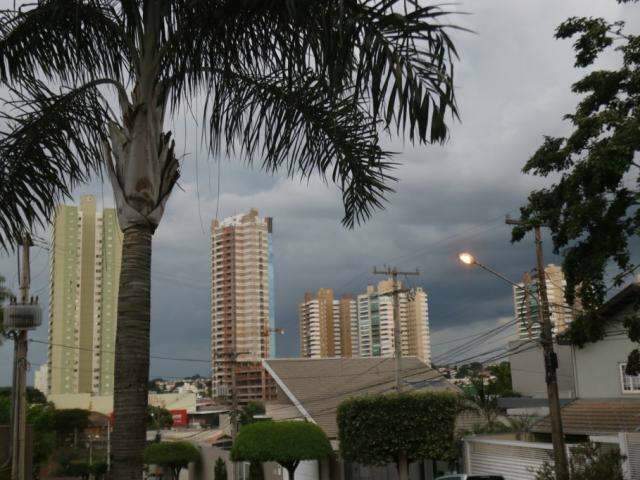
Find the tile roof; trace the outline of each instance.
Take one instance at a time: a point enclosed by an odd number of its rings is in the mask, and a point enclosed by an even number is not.
[[[632,432],[640,430],[640,398],[617,398],[613,399],[578,399],[561,408],[564,434],[587,435],[609,434],[623,431]],[[550,433],[550,425],[549,416],[534,425],[533,432]]]
[[[323,429],[329,438],[337,438],[336,412],[338,404],[350,397],[392,392],[395,387],[395,359],[374,357],[370,358],[279,359],[264,360],[264,364],[281,388],[298,408]],[[441,374],[415,357],[405,357],[402,361],[404,385],[407,390],[443,390],[459,392],[458,388],[443,378]]]

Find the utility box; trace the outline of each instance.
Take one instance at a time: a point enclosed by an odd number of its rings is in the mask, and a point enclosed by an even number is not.
[[[9,304],[4,307],[4,320],[3,325],[6,330],[33,330],[40,326],[42,322],[42,311],[39,305],[35,304]]]

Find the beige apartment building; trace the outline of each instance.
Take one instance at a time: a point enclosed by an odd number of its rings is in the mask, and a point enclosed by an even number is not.
[[[541,330],[538,318],[538,278],[526,272],[523,276],[523,280],[518,287],[513,287],[514,306],[515,316],[519,319],[518,326],[518,337],[523,340],[540,337]],[[546,287],[549,304],[550,316],[554,334],[559,334],[565,331],[574,318],[576,308],[580,308],[578,304],[571,306],[567,304],[564,295],[564,290],[566,286],[566,281],[561,267],[553,264],[548,264],[545,268]]]
[[[337,357],[389,357],[394,355],[395,347],[393,298],[393,281],[388,279],[379,282],[377,286],[368,286],[366,292],[359,295],[354,299],[347,297],[336,300],[331,289],[320,289],[316,296],[307,293],[299,308],[301,356],[310,358]],[[403,356],[415,356],[429,364],[431,359],[427,294],[422,288],[418,287],[399,294],[401,346]]]
[[[307,292],[303,301],[299,306],[300,350],[302,357],[311,358],[346,357],[357,356],[357,328],[353,328],[356,323],[356,303],[349,295],[338,299],[334,298],[333,289],[321,288],[316,295]]]
[[[80,206],[62,205],[57,206],[53,228],[50,281],[49,330],[49,345],[47,371],[47,394],[89,393],[95,395],[108,395],[113,393],[114,359],[118,290],[122,248],[122,237],[114,208],[97,211],[95,196],[81,196]]]
[[[214,396],[227,397],[231,394],[234,368],[237,395],[240,402],[268,397],[272,387],[261,364],[261,360],[275,355],[275,347],[272,335],[274,324],[273,268],[272,253],[272,218],[260,216],[256,209],[220,221],[214,220],[211,227],[211,341],[213,384]]]

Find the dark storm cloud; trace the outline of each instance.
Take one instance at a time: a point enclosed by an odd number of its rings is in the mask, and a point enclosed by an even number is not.
[[[422,275],[411,284],[420,284],[428,291],[433,350],[440,353],[452,347],[448,341],[506,323],[513,315],[511,288],[481,271],[460,267],[455,256],[466,249],[515,280],[534,265],[531,238],[511,246],[510,233],[502,218],[508,211],[515,215],[531,189],[544,184],[538,179],[521,175],[521,168],[546,134],[558,135],[568,132],[561,115],[571,111],[577,100],[570,92],[570,86],[582,73],[574,69],[570,42],[553,40],[554,28],[569,15],[587,15],[629,20],[638,31],[637,6],[620,6],[613,0],[532,1],[528,0],[479,0],[466,2],[458,8],[472,14],[453,18],[476,33],[455,33],[461,58],[456,78],[462,122],[452,124],[450,141],[444,146],[412,146],[396,139],[388,140],[388,148],[399,153],[398,182],[385,210],[377,213],[369,222],[349,232],[339,222],[343,214],[338,190],[314,178],[307,183],[265,175],[237,161],[208,159],[198,142],[200,132],[186,113],[168,123],[185,153],[181,186],[173,195],[155,239],[153,257],[152,352],[205,360],[209,359],[209,224],[218,209],[222,218],[255,207],[264,215],[273,216],[276,284],[276,319],[287,332],[278,342],[279,355],[297,355],[297,305],[306,290],[332,286],[339,293],[359,293],[374,279],[370,273],[372,266],[390,262],[407,269],[419,268]],[[208,363],[153,361],[152,376],[208,373]],[[9,382],[10,347],[0,347],[0,384]],[[93,193],[110,205],[110,187],[94,184],[80,188],[77,193]],[[0,258],[0,270],[14,287],[15,258]],[[33,344],[30,356],[36,362],[45,360],[46,348]],[[34,281],[34,288],[46,293],[46,273]],[[46,268],[46,251],[35,260],[34,271]],[[46,339],[46,326],[32,336]],[[547,241],[547,261],[560,261],[552,256]],[[505,338],[501,337],[486,346],[487,351]],[[219,200],[217,193],[219,170],[221,174]],[[604,62],[616,62],[615,55]]]

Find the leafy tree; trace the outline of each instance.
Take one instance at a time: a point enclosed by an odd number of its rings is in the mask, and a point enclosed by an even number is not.
[[[490,392],[500,396],[505,396],[512,393],[512,384],[511,367],[509,361],[504,361],[497,365],[491,365],[487,367],[489,371],[495,378],[495,380],[491,380],[489,387]]]
[[[249,467],[249,480],[264,480],[265,477],[263,467],[261,462],[251,461]]]
[[[623,458],[618,450],[614,450],[602,451],[601,446],[593,443],[587,443],[574,448],[569,459],[569,480],[624,480],[622,468]],[[553,468],[550,464],[545,462],[541,469],[536,473],[536,480],[557,480]]]
[[[620,270],[613,283],[620,284],[626,275],[638,268],[631,260],[629,245],[637,241],[640,230],[640,193],[638,189],[640,168],[637,158],[640,147],[640,93],[638,86],[640,59],[640,37],[624,32],[624,22],[611,23],[601,18],[571,17],[559,26],[555,35],[557,39],[575,38],[575,67],[591,67],[604,50],[616,49],[621,55],[620,67],[613,69],[593,69],[572,86],[572,91],[583,96],[574,112],[565,116],[574,129],[568,137],[545,137],[543,144],[527,162],[523,171],[537,176],[559,178],[556,183],[531,193],[525,206],[520,209],[525,224],[513,229],[513,240],[518,241],[538,223],[551,228],[554,250],[564,254],[563,267],[566,278],[566,299],[570,305],[578,294],[583,308],[590,312],[602,304],[609,289],[604,275],[611,264]]]
[[[144,451],[144,460],[146,464],[154,464],[159,465],[170,470],[173,480],[177,480],[182,469],[187,467],[190,462],[200,462],[200,453],[196,447],[192,444],[187,442],[162,442],[160,443],[153,443],[147,446]]]
[[[5,333],[3,325],[4,325],[3,320],[4,311],[2,307],[3,307],[4,302],[9,295],[9,291],[6,288],[4,284],[5,280],[4,276],[0,275],[0,345],[2,344]]]
[[[214,467],[214,480],[227,480],[227,470],[225,461],[221,458],[219,457],[216,461]]]
[[[0,425],[10,425],[11,408],[11,402],[10,398],[0,396]]]
[[[240,412],[238,421],[241,426],[247,425],[254,422],[254,416],[257,415],[265,414],[266,410],[264,404],[261,402],[255,401],[251,401],[244,405]]]
[[[446,113],[457,115],[453,84],[453,61],[457,54],[441,6],[423,6],[412,0],[351,0],[255,2],[227,0],[43,0],[0,11],[0,79],[11,87],[12,101],[3,115],[8,126],[0,142],[0,245],[10,249],[15,234],[51,217],[57,200],[104,166],[112,185],[123,239],[116,340],[113,453],[115,478],[124,480],[140,478],[145,437],[149,359],[151,242],[179,174],[179,164],[170,131],[164,129],[165,118],[195,106],[196,95],[207,130],[205,140],[212,153],[234,154],[271,172],[283,170],[290,175],[330,177],[340,188],[345,210],[343,224],[351,227],[382,207],[393,180],[391,154],[380,147],[379,132],[394,132],[421,143],[444,141],[447,137]]]
[[[52,403],[36,403],[30,404],[27,414],[27,423],[31,425],[33,430],[33,462],[34,466],[44,465],[48,462],[56,447],[56,434],[54,430],[54,423],[55,409]]]
[[[159,430],[169,428],[173,425],[173,419],[172,415],[169,410],[164,408],[151,405],[147,407],[147,420],[148,428]]]
[[[353,398],[345,401],[339,405],[337,415],[341,457],[347,460],[367,465],[383,465],[394,462],[398,464],[401,478],[406,475],[409,462],[420,459],[450,460],[455,456],[456,448],[454,434],[456,417],[459,410],[459,401],[458,396],[450,393],[410,393]]]
[[[308,422],[298,421],[267,421],[253,423],[242,428],[239,432],[231,451],[231,457],[233,461],[266,462],[276,462],[287,470],[290,480],[295,480],[295,471],[300,462],[306,460],[319,460],[327,457],[332,454],[331,446],[324,432],[316,425]]]
[[[37,389],[33,387],[27,386],[26,390],[27,398],[28,403],[37,403],[44,404],[48,402],[44,394]],[[12,387],[0,387],[0,397],[11,398]]]
[[[54,410],[51,421],[52,429],[57,433],[61,443],[69,442],[71,440],[73,441],[74,447],[77,442],[78,434],[86,429],[89,424],[89,417],[90,413],[88,410],[80,409],[62,409],[58,410]]]
[[[465,408],[476,412],[483,416],[486,426],[489,430],[493,430],[496,425],[496,421],[501,412],[498,403],[498,395],[490,392],[490,390],[485,383],[485,379],[481,377],[475,377],[471,379],[471,388],[466,389],[464,394],[465,404]]]

